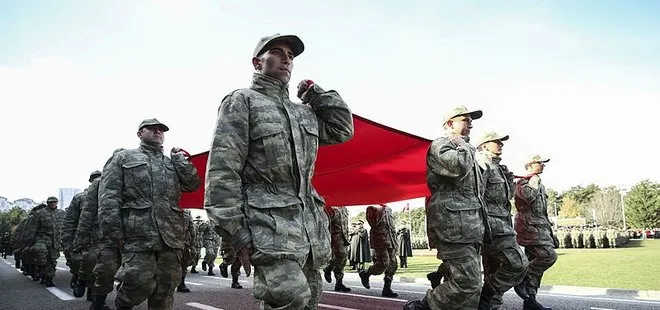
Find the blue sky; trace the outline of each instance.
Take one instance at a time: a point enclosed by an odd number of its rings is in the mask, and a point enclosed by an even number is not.
[[[574,185],[593,183],[629,187],[641,179],[659,180],[660,169],[655,162],[658,148],[654,141],[660,89],[660,3],[656,1],[557,1],[538,3],[527,1],[412,1],[403,6],[404,1],[284,1],[268,3],[261,1],[0,1],[0,100],[3,104],[1,127],[3,145],[12,149],[0,163],[0,195],[13,199],[24,197],[42,199],[56,192],[58,187],[85,187],[88,173],[101,166],[115,147],[136,147],[135,127],[144,118],[157,117],[170,126],[164,147],[180,146],[194,153],[208,150],[219,101],[228,91],[247,86],[251,76],[250,56],[259,37],[276,32],[298,34],[306,44],[306,51],[295,62],[293,81],[310,77],[325,88],[338,90],[356,114],[430,139],[442,134],[439,120],[444,111],[460,104],[484,110],[484,118],[474,122],[473,139],[491,129],[512,136],[505,148],[504,163],[522,174],[522,160],[538,152],[553,159],[543,178],[548,186],[562,190]],[[50,176],[35,179],[36,173]],[[23,167],[34,167],[28,174]]]

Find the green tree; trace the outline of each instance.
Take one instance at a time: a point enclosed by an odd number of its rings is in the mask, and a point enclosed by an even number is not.
[[[563,199],[562,198],[562,203],[561,210],[559,213],[559,217],[562,218],[575,218],[579,216],[580,214],[580,207],[578,203],[571,197],[570,196]]]
[[[366,215],[365,211],[361,211],[351,218],[351,222],[357,222],[359,220],[365,221],[366,223]]]
[[[546,193],[548,196],[548,211],[552,214],[549,214],[554,216],[554,208],[556,205],[557,209],[557,212],[561,211],[562,203],[562,199],[563,197],[555,190],[551,188],[547,188]]]
[[[629,193],[625,197],[625,214],[630,227],[641,228],[651,228],[660,227],[660,184],[647,180],[643,180],[631,188]]]

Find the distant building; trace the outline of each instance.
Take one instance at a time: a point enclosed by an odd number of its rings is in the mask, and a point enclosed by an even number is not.
[[[8,201],[6,197],[4,197],[0,196],[0,212],[5,212],[11,209],[12,208],[12,204]]]
[[[66,209],[69,205],[72,199],[76,194],[81,192],[81,189],[75,188],[60,188],[59,191],[58,204],[58,208],[61,209]]]
[[[32,209],[36,204],[37,203],[33,200],[29,198],[21,198],[23,199],[18,199],[13,202],[13,206],[17,206],[26,211],[28,211]]]

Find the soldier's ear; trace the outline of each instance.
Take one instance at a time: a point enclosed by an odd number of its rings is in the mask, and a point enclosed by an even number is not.
[[[252,59],[252,63],[255,70],[260,71],[262,70],[262,63],[260,58],[258,57],[253,57]]]

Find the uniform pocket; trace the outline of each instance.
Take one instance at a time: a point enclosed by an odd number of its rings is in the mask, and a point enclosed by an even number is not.
[[[477,203],[467,203],[463,204],[447,203],[441,210],[441,218],[439,221],[440,230],[442,234],[441,238],[448,242],[478,242],[483,239],[484,227],[483,221],[480,214],[480,205]]]
[[[250,136],[251,140],[256,141],[256,146],[261,149],[255,151],[259,152],[260,151],[264,153],[267,167],[274,167],[278,166],[282,163],[289,163],[286,160],[286,156],[290,151],[287,143],[285,143],[287,139],[284,136],[284,126],[279,123],[257,123],[250,127]]]
[[[124,187],[126,190],[126,197],[130,200],[139,197],[151,197],[151,176],[150,169],[147,162],[143,160],[139,160],[137,161],[132,161],[122,164],[122,170],[124,182]]]

